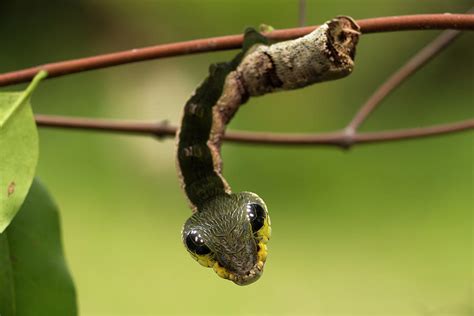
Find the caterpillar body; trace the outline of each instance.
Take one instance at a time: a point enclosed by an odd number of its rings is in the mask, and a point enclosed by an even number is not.
[[[270,220],[267,208],[264,202],[257,194],[249,192],[232,193],[230,187],[222,175],[222,160],[220,154],[221,140],[227,125],[240,106],[253,96],[257,96],[276,91],[300,88],[314,83],[341,78],[350,74],[354,66],[355,49],[360,35],[359,27],[352,18],[341,16],[327,22],[311,33],[298,39],[269,45],[268,39],[253,29],[245,31],[243,49],[232,61],[211,65],[208,76],[186,103],[180,129],[177,134],[177,170],[184,190],[193,210],[193,215],[185,222],[182,232],[182,239],[188,251],[201,265],[213,268],[218,275],[239,285],[246,285],[255,281],[261,276],[267,256],[267,243],[271,234]]]

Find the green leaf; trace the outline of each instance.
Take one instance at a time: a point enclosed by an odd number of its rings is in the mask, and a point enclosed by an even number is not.
[[[47,72],[41,71],[35,77],[29,86],[22,92],[6,92],[0,93],[0,233],[3,232],[10,223],[21,206],[28,192],[34,176],[38,158],[38,134],[32,110],[29,102],[31,94],[39,83],[39,81],[47,76]]]
[[[66,265],[61,243],[59,218],[57,208],[43,185],[35,180],[22,207],[9,227],[0,236],[0,316],[32,316],[45,315],[52,316],[77,315],[77,309],[74,285]]]

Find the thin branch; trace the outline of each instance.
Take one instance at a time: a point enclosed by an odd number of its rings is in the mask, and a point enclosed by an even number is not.
[[[298,17],[298,25],[299,27],[303,27],[306,23],[306,0],[299,0]]]
[[[312,134],[282,134],[268,133],[230,132],[225,135],[225,139],[236,142],[281,145],[326,145],[347,148],[355,144],[360,144],[401,140],[432,136],[463,131],[474,128],[474,119],[453,123],[420,128],[362,133],[354,133],[357,128],[373,110],[379,102],[415,70],[419,68],[456,37],[458,32],[453,31],[444,33],[419,53],[406,65],[390,78],[388,82],[378,89],[345,130],[330,133]],[[55,76],[75,72],[100,68],[117,64],[154,58],[174,56],[182,54],[231,48],[236,48],[231,45],[240,45],[241,36],[231,36],[204,40],[200,40],[159,46],[126,52],[104,55],[78,60],[47,65],[50,66],[59,65],[59,71]],[[70,118],[55,116],[37,115],[36,119],[38,126],[94,130],[151,135],[158,137],[174,137],[177,128],[170,126],[166,123],[152,123],[104,120],[80,118]],[[370,19],[358,21],[364,33],[387,31],[415,29],[440,28],[474,29],[474,16],[462,15],[418,15],[414,16],[393,17]],[[275,31],[270,34],[273,39],[286,39],[301,36],[311,31],[314,27]],[[90,66],[91,68],[78,69],[74,70],[74,62],[80,64],[85,62],[82,67]],[[162,49],[159,53],[149,51],[149,55],[142,54],[155,48]],[[11,73],[10,75],[32,71],[33,69]],[[8,74],[0,75],[0,86],[3,80]],[[12,84],[11,79],[4,84]],[[129,54],[137,52],[141,53],[135,55]],[[44,66],[36,67],[36,71]],[[205,46],[199,46],[204,41]],[[195,46],[189,45],[194,42]]]
[[[165,122],[150,122],[121,120],[97,119],[73,117],[55,116],[37,114],[35,116],[36,122],[39,127],[48,127],[73,129],[112,132],[121,133],[143,135],[150,135],[158,137],[174,136],[176,132],[177,128],[169,125]]]
[[[324,145],[340,147],[346,149],[356,144],[364,144],[412,139],[465,131],[474,128],[474,119],[447,124],[436,125],[428,127],[386,131],[366,132],[353,135],[348,135],[343,131],[315,134],[287,134],[265,133],[237,132],[226,134],[225,140],[231,141],[259,144],[274,145]]]
[[[337,146],[343,148],[347,148],[355,144],[363,144],[402,140],[426,137],[463,131],[474,128],[474,119],[464,121],[420,128],[387,131],[369,132],[352,135],[348,135],[343,131],[329,133],[311,134],[289,134],[267,133],[243,132],[230,132],[226,133],[224,139],[228,141],[242,143],[274,145],[320,145]],[[62,117],[58,116],[36,115],[36,121],[39,127],[49,127],[74,129],[97,130],[118,133],[134,134],[155,136],[161,138],[174,137],[178,127],[171,126],[166,123],[154,122],[143,122],[117,121],[94,119]]]
[[[468,120],[452,123],[435,125],[427,127],[406,129],[389,131],[371,132],[356,134],[354,138],[354,143],[370,143],[403,140],[434,136],[444,134],[454,133],[462,131],[466,131],[474,128],[474,119],[468,119]]]
[[[456,30],[449,30],[442,33],[430,43],[421,50],[404,65],[387,79],[369,98],[366,102],[359,110],[346,128],[346,133],[354,133],[358,128],[386,97],[404,82],[413,74],[427,63],[451,43],[462,33]]]
[[[225,36],[159,45],[107,54],[41,65],[21,70],[0,74],[0,87],[30,81],[39,70],[46,70],[51,78],[80,72],[153,59],[213,51],[233,49],[241,47],[243,36],[238,35]],[[458,14],[424,14],[416,15],[385,17],[357,20],[363,33],[368,33],[413,30],[442,29],[474,30],[474,15]],[[286,40],[296,38],[307,34],[316,28],[316,26],[298,28],[277,30],[265,35],[275,40]]]

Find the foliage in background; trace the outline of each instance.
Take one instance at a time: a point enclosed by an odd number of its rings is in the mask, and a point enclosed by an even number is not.
[[[9,227],[0,236],[0,316],[37,316],[41,315],[56,316],[73,316],[77,314],[75,289],[64,259],[61,243],[59,216],[56,206],[42,184],[36,180],[33,184],[24,203],[19,212]]]

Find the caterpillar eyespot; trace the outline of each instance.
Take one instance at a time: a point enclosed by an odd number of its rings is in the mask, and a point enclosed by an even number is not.
[[[263,208],[263,207],[258,204],[254,203],[250,203],[252,204],[247,205],[247,217],[251,223],[252,229],[254,233],[261,229],[264,225],[265,217],[266,219],[266,214]]]
[[[210,249],[206,246],[201,234],[195,230],[193,230],[187,234],[185,241],[187,247],[190,251],[195,253],[198,255],[204,255],[210,253]]]

